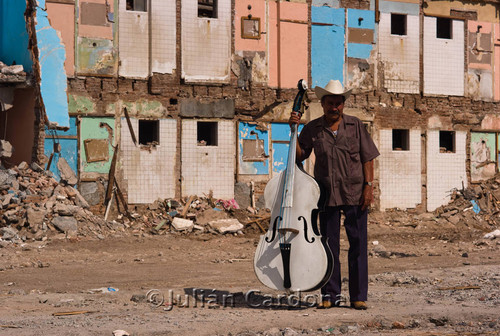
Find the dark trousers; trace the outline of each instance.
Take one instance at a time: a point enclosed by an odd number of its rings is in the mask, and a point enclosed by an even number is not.
[[[366,301],[368,289],[368,267],[367,244],[367,210],[362,211],[360,206],[349,206],[345,206],[331,207],[327,207],[321,225],[321,232],[323,236],[328,237],[328,242],[334,258],[334,268],[333,273],[329,281],[321,290],[323,296],[323,300],[328,300],[334,303],[340,299],[341,289],[341,270],[339,258],[340,246],[340,228],[341,210],[345,217],[344,224],[349,242],[348,260],[349,274],[349,291],[350,301]]]

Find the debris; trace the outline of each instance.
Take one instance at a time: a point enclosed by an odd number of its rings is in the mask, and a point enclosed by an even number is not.
[[[110,293],[119,291],[119,289],[111,287],[102,287],[100,288],[92,289],[88,291],[90,294],[105,293]]]
[[[113,332],[113,336],[127,336],[131,335],[126,331],[122,330],[116,330],[114,331]]]
[[[493,231],[486,234],[485,234],[483,238],[486,239],[492,239],[499,238],[500,236],[500,229],[497,229]]]
[[[69,312],[58,312],[51,314],[54,316],[63,316],[76,315],[92,313],[96,313],[99,311],[71,311]]]
[[[4,157],[9,158],[12,156],[13,148],[9,141],[4,140],[0,140],[0,157]]]
[[[234,233],[238,231],[243,229],[244,226],[236,219],[222,219],[218,220],[212,221],[208,223],[211,227],[221,233]]]
[[[436,288],[439,290],[465,290],[478,289],[482,289],[478,286],[456,286],[452,287],[446,287]]]
[[[69,185],[75,185],[78,181],[74,171],[72,169],[64,158],[65,157],[60,157],[57,163],[57,169],[58,167],[60,173],[61,181],[65,182]]]
[[[194,224],[192,220],[185,219],[177,217],[175,217],[172,222],[172,226],[178,231],[181,231],[190,230],[193,228]]]

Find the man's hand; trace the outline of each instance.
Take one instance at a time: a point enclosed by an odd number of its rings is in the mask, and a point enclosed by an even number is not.
[[[292,112],[289,119],[289,123],[290,127],[294,124],[299,124],[301,118],[301,114],[296,112]]]
[[[361,199],[360,204],[362,206],[361,208],[363,211],[369,207],[373,201],[373,187],[367,184],[365,185],[364,185]]]

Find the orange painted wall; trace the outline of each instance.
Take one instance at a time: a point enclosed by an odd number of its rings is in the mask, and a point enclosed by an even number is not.
[[[48,16],[52,27],[58,31],[65,46],[66,52],[65,70],[68,77],[74,77],[75,47],[75,42],[74,38],[75,34],[74,9],[74,5],[54,3],[46,3]]]
[[[281,22],[281,88],[292,88],[296,87],[298,80],[302,78],[307,79],[308,75],[308,29],[307,24],[285,22]],[[275,2],[269,2],[269,42],[270,74],[269,85],[273,87],[278,87],[278,51],[277,28],[277,6]],[[301,3],[281,2],[281,19],[307,21],[308,17],[308,9],[307,4]]]
[[[481,27],[480,32],[484,34],[491,34],[492,32],[492,24],[487,22],[469,21],[468,22],[468,29],[470,33],[476,33],[479,25],[481,25]],[[491,70],[491,64],[472,63],[472,62],[468,64],[470,68],[489,70]],[[473,46],[467,46],[470,48]]]
[[[79,29],[78,34],[79,36],[93,38],[102,38],[112,40],[113,38],[113,33],[112,24],[110,21],[107,26],[101,26],[85,25],[79,24],[78,29]],[[114,1],[98,0],[86,0],[85,2],[93,3],[104,4],[108,3],[109,7],[109,12],[114,13]],[[78,22],[80,22],[80,18],[78,18]],[[81,9],[80,12],[81,14]],[[115,15],[116,17],[116,12]]]
[[[495,24],[495,33],[494,38],[495,46],[494,53],[495,57],[494,76],[494,99],[496,100],[500,100],[500,24]]]
[[[266,2],[262,0],[251,0],[247,1],[237,1],[235,7],[235,47],[236,51],[266,51],[266,38],[267,34],[261,34],[261,39],[245,39],[241,38],[241,17],[247,17],[250,13],[253,18],[260,18],[260,32],[266,32],[266,19],[265,15],[266,11]],[[251,10],[247,9],[250,4]]]

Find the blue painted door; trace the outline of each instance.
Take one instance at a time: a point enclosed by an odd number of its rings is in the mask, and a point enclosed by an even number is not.
[[[345,13],[343,8],[337,9],[324,6],[320,7],[312,6],[312,23],[311,62],[312,66],[311,70],[312,76],[312,87],[319,86],[323,87],[332,79],[344,82],[344,71],[345,57],[344,53],[345,47]]]
[[[61,156],[66,160],[71,168],[78,177],[78,135],[76,121],[76,117],[70,117],[70,127],[68,131],[55,131],[46,129],[45,134],[44,154],[50,158],[51,154],[54,154],[51,163],[50,170],[55,176],[56,180],[60,181],[60,174],[56,164]],[[58,154],[54,152],[54,143],[59,143],[61,147],[61,150]]]

